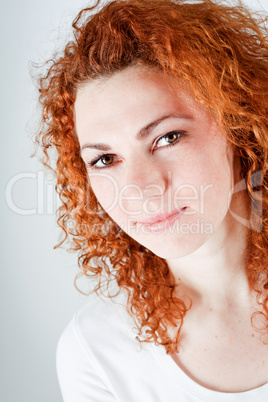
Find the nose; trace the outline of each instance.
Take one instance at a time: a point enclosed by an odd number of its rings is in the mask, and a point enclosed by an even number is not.
[[[128,168],[126,174],[126,185],[129,185],[129,188],[133,187],[138,187],[143,194],[145,198],[149,197],[160,196],[164,194],[167,186],[167,180],[165,176],[165,171],[162,166],[153,161],[150,161],[149,158],[144,157],[142,158],[140,157],[136,162],[131,164]]]
[[[135,163],[127,166],[126,168],[124,184],[125,184],[123,205],[125,205],[125,209],[129,212],[135,213],[140,212],[144,203],[154,204],[157,209],[160,201],[166,192],[168,184],[168,178],[164,167],[146,158],[140,158]],[[152,204],[150,209],[155,209]]]

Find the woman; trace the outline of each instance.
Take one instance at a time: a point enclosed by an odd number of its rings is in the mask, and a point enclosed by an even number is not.
[[[200,0],[194,4],[179,0],[117,0],[110,3],[82,10],[74,22],[74,40],[68,43],[63,54],[53,61],[46,76],[40,82],[40,100],[43,107],[43,126],[37,138],[45,153],[44,163],[48,164],[48,148],[57,148],[57,190],[62,201],[58,223],[72,242],[72,250],[78,251],[81,273],[97,280],[87,305],[76,314],[60,338],[57,351],[57,369],[64,402],[98,401],[263,401],[268,399],[267,295],[268,283],[268,208],[267,189],[268,120],[267,113],[268,81],[268,52],[267,35],[260,16],[252,17],[245,7]]]

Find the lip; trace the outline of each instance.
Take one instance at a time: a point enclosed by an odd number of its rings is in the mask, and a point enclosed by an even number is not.
[[[169,227],[181,216],[186,209],[188,207],[185,207],[179,210],[177,209],[168,214],[161,214],[147,220],[142,221],[138,222],[137,223],[143,226],[145,230],[156,232],[161,231],[168,228]]]

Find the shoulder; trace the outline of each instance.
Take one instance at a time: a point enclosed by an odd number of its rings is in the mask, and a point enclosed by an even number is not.
[[[135,323],[126,311],[126,293],[120,292],[119,296],[111,299],[95,294],[90,295],[86,304],[79,310],[74,315],[63,331],[58,341],[56,356],[56,364],[58,379],[62,392],[65,397],[64,401],[80,401],[79,397],[75,394],[76,390],[81,390],[86,385],[91,391],[96,388],[101,389],[113,389],[109,379],[110,375],[106,367],[114,367],[116,361],[120,368],[120,363],[125,364],[124,360],[129,350],[137,350],[139,346],[136,338]]]
[[[123,293],[114,299],[110,299],[103,296],[92,294],[85,305],[75,313],[71,320],[64,329],[58,341],[56,355],[56,365],[59,384],[65,401],[83,401],[80,395],[87,395],[87,401],[96,400],[89,395],[94,395],[104,401],[108,400],[107,395],[112,394],[113,387],[111,383],[106,368],[109,360],[114,358],[118,362],[120,354],[118,354],[118,348],[127,350],[131,345],[135,344],[135,335],[133,331],[134,323],[126,310],[125,298]]]
[[[107,341],[111,341],[118,338],[126,337],[130,334],[131,339],[135,338],[132,330],[135,325],[133,320],[126,311],[126,294],[123,290],[115,297],[111,298],[104,296],[100,296],[95,293],[89,296],[88,302],[79,310],[75,314],[72,320],[72,325],[77,337],[88,347],[95,349],[96,345],[95,339],[101,345]]]
[[[92,353],[98,345],[107,347],[107,342],[112,343],[113,339],[118,339],[118,337],[126,337],[130,336],[131,340],[135,338],[133,330],[135,325],[133,320],[126,311],[126,294],[122,291],[117,297],[110,298],[94,293],[88,296],[88,300],[84,306],[75,313],[70,321],[63,331],[59,339],[57,347],[57,353],[60,354],[61,350],[68,349],[68,354],[72,349],[76,354],[78,349],[82,349]]]

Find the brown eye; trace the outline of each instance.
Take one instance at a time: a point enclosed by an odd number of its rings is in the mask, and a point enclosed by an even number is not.
[[[94,168],[99,169],[107,167],[110,167],[114,162],[114,156],[112,155],[106,154],[108,155],[103,155],[98,157],[98,158],[87,164],[90,168]]]
[[[102,165],[106,165],[106,166],[111,164],[113,161],[113,156],[111,155],[106,155],[101,158],[100,157],[100,161],[104,164]]]
[[[175,142],[178,138],[178,134],[176,133],[170,133],[165,136],[165,137],[168,142],[171,143]]]
[[[159,138],[156,142],[156,148],[162,148],[166,146],[172,145],[177,143],[180,137],[186,133],[183,131],[172,131],[168,133]]]

